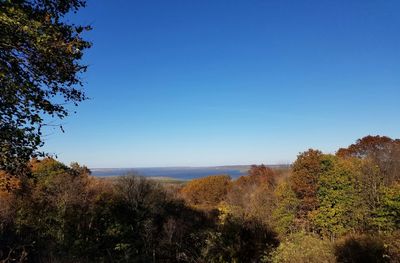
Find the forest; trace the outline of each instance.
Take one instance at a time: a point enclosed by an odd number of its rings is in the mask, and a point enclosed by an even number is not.
[[[207,149],[204,160],[212,162],[224,155],[213,150],[236,146],[236,138],[244,138],[238,152],[245,148],[255,161],[262,151],[274,153],[274,149],[266,149],[261,142],[268,139],[284,145],[283,131],[292,131],[292,146],[304,142],[306,136],[322,135],[325,142],[331,139],[327,134],[336,134],[336,141],[343,141],[348,130],[363,136],[379,129],[378,134],[395,133],[398,113],[398,80],[396,55],[398,51],[397,16],[395,5],[358,5],[354,2],[349,5],[318,7],[321,1],[309,2],[299,12],[299,6],[286,4],[275,10],[271,0],[263,7],[244,2],[218,9],[213,0],[201,6],[171,1],[159,1],[158,5],[144,6],[149,1],[103,1],[91,1],[92,6],[102,3],[81,17],[73,16],[88,3],[84,0],[0,0],[0,262],[65,263],[101,262],[276,263],[341,262],[345,263],[400,262],[400,139],[375,134],[360,138],[347,147],[328,153],[315,149],[305,149],[289,167],[284,169],[258,164],[251,166],[247,174],[237,178],[219,174],[179,183],[151,179],[135,174],[108,178],[94,177],[86,166],[78,163],[63,164],[44,145],[59,130],[63,133],[66,120],[81,102],[91,100],[91,110],[84,110],[80,122],[75,122],[75,137],[51,142],[56,152],[72,149],[81,161],[100,153],[108,156],[100,160],[141,157],[142,152],[147,151],[147,163],[160,162],[170,154],[185,160],[189,152]],[[92,62],[98,70],[90,77],[95,83],[87,96],[88,81],[83,76]],[[89,36],[94,17],[100,18],[100,32]],[[100,49],[83,58],[96,36]],[[167,153],[159,154],[141,142],[146,140]],[[274,123],[271,115],[277,115],[276,121],[293,125],[269,127]],[[107,143],[125,148],[107,152]],[[300,137],[296,130],[300,127],[309,127]],[[324,125],[330,127],[316,133],[313,129]],[[251,7],[242,18],[241,10]],[[226,147],[216,146],[225,139]],[[220,159],[246,161],[242,158]],[[233,94],[236,98],[225,104]],[[93,132],[79,133],[91,128]]]
[[[382,136],[366,136],[346,148],[339,149],[334,155],[311,149],[299,154],[289,170],[271,169],[264,165],[254,165],[246,175],[234,180],[226,175],[208,176],[180,184],[164,183],[135,175],[129,175],[111,179],[91,177],[89,168],[75,163],[67,166],[51,158],[31,159],[29,163],[30,171],[27,176],[17,177],[1,172],[0,213],[0,262],[298,262],[400,262],[400,140]]]

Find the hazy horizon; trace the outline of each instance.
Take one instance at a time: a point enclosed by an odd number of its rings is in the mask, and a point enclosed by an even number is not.
[[[278,163],[274,164],[262,163],[253,163],[251,164],[235,164],[221,165],[217,165],[213,166],[213,165],[193,166],[147,166],[145,167],[141,166],[137,166],[117,167],[87,167],[90,169],[98,169],[96,170],[105,169],[151,169],[155,168],[170,169],[177,169],[182,168],[186,169],[195,168],[207,168],[238,167],[243,167],[255,165],[260,165],[262,164],[268,166],[288,166],[292,164],[293,163]]]

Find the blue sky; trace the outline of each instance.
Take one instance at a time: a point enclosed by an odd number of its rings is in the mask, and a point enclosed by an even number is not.
[[[84,58],[90,69],[83,77],[87,94],[92,99],[81,104],[77,109],[77,113],[62,121],[66,132],[48,131],[45,150],[58,155],[59,160],[67,163],[75,161],[94,167],[196,166],[263,163],[290,163],[298,153],[312,147],[331,152],[369,134],[377,134],[400,138],[400,115],[400,1],[310,1],[234,1],[230,0],[172,1],[99,1],[89,0],[86,8],[70,18],[73,22],[93,25],[94,29],[86,35],[94,44]]]

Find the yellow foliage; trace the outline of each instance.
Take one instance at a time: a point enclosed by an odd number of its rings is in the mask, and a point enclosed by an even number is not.
[[[181,194],[184,199],[190,204],[196,206],[207,208],[215,208],[220,202],[224,200],[227,194],[231,184],[230,177],[226,175],[217,175],[215,176],[210,176],[193,180],[187,183],[181,190]]]
[[[226,221],[226,220],[231,213],[231,207],[225,202],[221,202],[218,207],[218,216],[219,222],[220,224],[224,224]]]

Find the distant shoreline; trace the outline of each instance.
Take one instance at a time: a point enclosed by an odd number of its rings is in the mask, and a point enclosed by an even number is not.
[[[220,166],[198,167],[165,167],[131,168],[91,168],[92,175],[98,177],[114,177],[128,175],[130,174],[148,177],[151,178],[168,178],[172,180],[184,181],[212,175],[224,174],[230,176],[234,179],[241,176],[246,174],[251,167],[251,165],[231,165],[227,166]],[[289,167],[289,165],[266,165],[269,167],[277,169],[283,168],[284,169]]]

